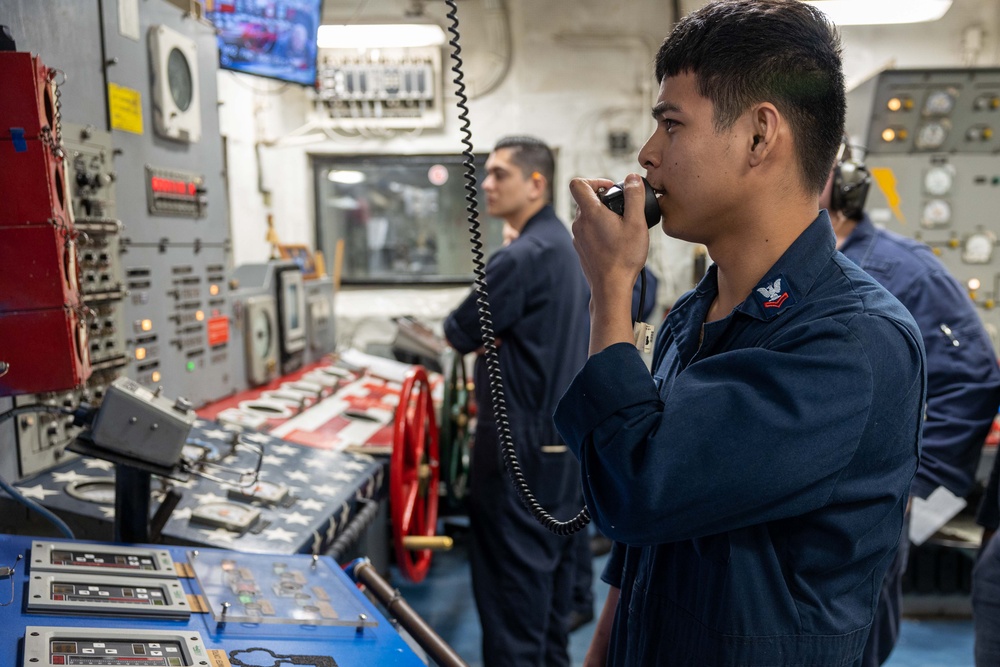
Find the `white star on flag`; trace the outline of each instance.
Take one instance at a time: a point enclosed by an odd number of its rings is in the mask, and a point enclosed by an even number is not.
[[[84,466],[88,469],[97,469],[106,471],[110,471],[113,467],[114,463],[101,459],[86,458],[83,460]]]
[[[293,470],[286,474],[287,478],[292,480],[304,482],[308,483],[310,480],[309,474],[303,471],[299,470]]]
[[[270,451],[276,454],[282,454],[280,455],[290,456],[295,454],[300,450],[288,444],[283,443],[279,445],[275,445],[270,447]]]
[[[55,472],[51,475],[54,482],[69,483],[84,480],[97,479],[84,475],[82,475],[75,471],[71,471],[67,472]]]
[[[208,538],[208,542],[211,544],[218,542],[223,542],[232,543],[238,534],[219,527],[213,530],[199,529],[199,532],[203,533]]]
[[[263,445],[265,445],[269,443],[273,440],[272,436],[257,432],[255,432],[248,435],[244,435],[243,438],[244,440]]]
[[[291,543],[295,537],[296,533],[288,531],[278,526],[277,528],[265,530],[264,534],[268,540],[277,541],[281,541]]]
[[[184,508],[176,509],[171,513],[170,518],[173,520],[177,520],[181,521],[185,520],[189,520],[192,514],[192,509],[188,507]]]
[[[41,484],[31,487],[14,487],[26,497],[44,501],[45,498],[49,495],[60,495],[59,491],[45,489]]]
[[[323,504],[313,499],[309,498],[309,499],[302,500],[299,504],[300,508],[307,511],[319,511],[323,509]]]
[[[198,502],[200,504],[204,504],[218,502],[226,502],[226,498],[222,496],[216,494],[210,493],[206,493],[202,494],[195,494],[194,497]]]
[[[295,524],[307,526],[313,519],[313,517],[301,514],[297,511],[289,514],[284,517],[284,521],[289,524]]]

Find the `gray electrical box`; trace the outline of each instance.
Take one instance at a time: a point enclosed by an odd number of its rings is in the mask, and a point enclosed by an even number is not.
[[[180,458],[180,454],[196,418],[196,414],[187,400],[182,397],[172,401],[162,397],[129,378],[119,377],[110,386],[92,428],[91,438],[97,446],[143,462],[172,468]]]

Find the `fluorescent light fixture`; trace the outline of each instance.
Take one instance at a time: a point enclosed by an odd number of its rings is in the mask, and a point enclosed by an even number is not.
[[[347,170],[334,170],[329,172],[327,177],[329,181],[342,184],[356,184],[364,182],[366,178],[365,174],[361,171]]]
[[[321,25],[318,30],[318,48],[393,48],[438,46],[445,43],[445,32],[440,26],[433,24],[358,24],[354,25]]]
[[[945,14],[952,4],[952,0],[805,0],[810,4],[824,12],[832,22],[838,25],[894,24],[925,22],[938,20]]]

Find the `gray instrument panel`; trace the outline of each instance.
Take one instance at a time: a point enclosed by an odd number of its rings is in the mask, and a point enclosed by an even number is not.
[[[874,223],[928,244],[965,288],[986,325],[995,347],[1000,350],[1000,264],[995,253],[999,223],[996,217],[1000,207],[1000,93],[1000,68],[972,69],[885,70],[876,77],[871,90],[870,111],[866,131],[867,165],[874,176],[866,208]]]

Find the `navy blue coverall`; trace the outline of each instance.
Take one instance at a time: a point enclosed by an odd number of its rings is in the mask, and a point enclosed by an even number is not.
[[[965,497],[972,488],[984,441],[1000,405],[1000,371],[991,342],[966,292],[926,244],[874,226],[865,214],[840,248],[841,252],[872,276],[901,302],[914,318],[921,332],[926,355],[927,381],[927,400],[920,462],[911,489],[911,495],[925,499],[940,485],[959,497]],[[909,548],[908,521],[896,557],[887,574],[865,654],[865,666],[876,667],[887,659],[898,639],[902,607],[902,577],[906,570]]]
[[[672,308],[658,334],[652,377],[632,344],[618,343],[592,356],[567,390],[554,417],[560,434],[581,459],[584,494],[596,525],[616,542],[602,578],[620,591],[608,652],[608,665],[851,666],[859,663],[884,576],[898,544],[908,492],[917,464],[925,389],[924,354],[917,325],[895,298],[837,250],[829,217],[822,210],[742,303],[723,319],[703,324],[718,291],[716,266]]]
[[[1000,531],[1000,478],[1000,456],[996,456],[987,487],[976,519],[987,531],[973,571],[972,601],[975,641],[975,666],[980,667],[990,667],[1000,664]]]
[[[589,290],[568,230],[548,205],[528,221],[517,239],[495,253],[486,264],[486,278],[509,419],[516,453],[532,492],[547,511],[563,521],[575,515],[581,508],[579,465],[557,434],[551,418],[558,400],[587,357],[589,341]],[[472,533],[471,568],[474,593],[483,631],[483,664],[555,667],[569,664],[567,642],[574,560],[574,539],[552,535],[522,506],[503,466],[484,356],[477,358],[474,377],[478,416],[470,468],[469,514]],[[443,324],[448,342],[463,355],[483,347],[476,295],[473,291]]]

